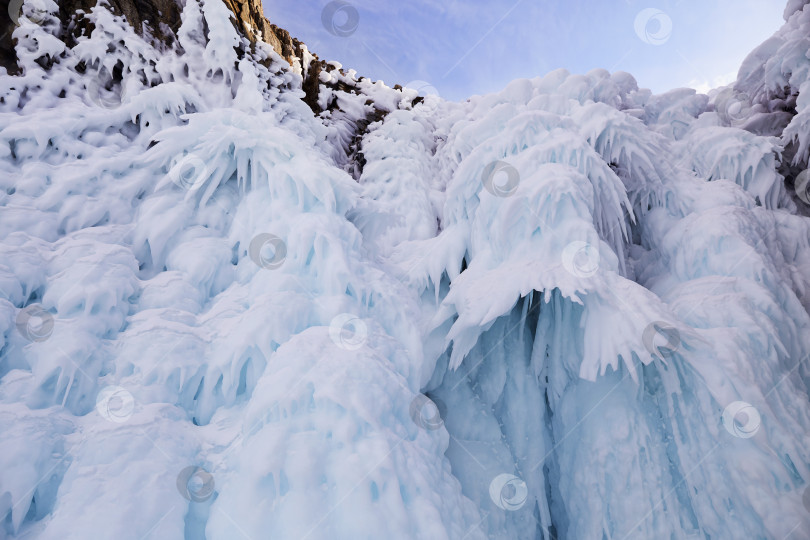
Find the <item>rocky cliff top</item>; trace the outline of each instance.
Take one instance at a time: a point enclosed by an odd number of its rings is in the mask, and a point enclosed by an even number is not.
[[[292,69],[304,76],[303,88],[306,94],[304,101],[317,113],[318,92],[319,84],[318,78],[322,70],[331,71],[332,67],[313,54],[307,54],[305,44],[291,36],[288,31],[273,24],[265,17],[261,0],[222,0],[234,15],[232,22],[237,30],[253,44],[259,41],[269,44],[277,54],[289,63]],[[182,4],[176,0],[100,0],[118,15],[122,15],[141,36],[150,39],[157,47],[172,47],[176,42],[176,34],[181,23]],[[12,0],[7,10],[0,12],[0,23],[3,33],[0,37],[0,64],[10,73],[16,73],[17,66],[12,33],[20,18],[27,15],[23,11],[44,8],[46,0],[29,0],[27,4],[20,0]],[[92,31],[92,24],[83,15],[97,5],[98,0],[66,0],[59,2],[59,15],[65,40],[70,40]]]

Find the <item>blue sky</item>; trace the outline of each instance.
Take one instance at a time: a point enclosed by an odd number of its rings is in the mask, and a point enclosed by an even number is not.
[[[786,0],[467,0],[390,2],[385,0],[308,1],[294,0],[264,0],[265,13],[272,22],[290,31],[323,59],[335,60],[365,76],[391,84],[425,80],[444,97],[455,100],[499,90],[514,78],[532,78],[562,67],[578,74],[599,67],[612,71],[623,70],[633,74],[641,86],[660,92],[687,85],[704,91],[731,81],[746,54],[780,27]]]

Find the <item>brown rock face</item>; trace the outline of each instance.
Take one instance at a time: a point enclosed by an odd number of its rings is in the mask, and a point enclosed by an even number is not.
[[[170,46],[174,41],[176,32],[180,25],[182,5],[176,0],[104,0],[114,12],[125,17],[135,30],[142,35],[147,31],[157,40]],[[12,38],[12,33],[22,13],[23,0],[12,0],[4,3],[0,17],[0,64],[13,74],[18,71]],[[84,31],[91,30],[89,23],[80,17],[76,17],[77,11],[89,11],[98,4],[97,0],[58,0],[59,11],[58,15],[63,27],[65,37],[79,35]],[[39,3],[35,0],[28,3],[33,7],[37,7]]]
[[[292,37],[288,31],[270,23],[264,15],[261,0],[222,0],[225,4],[235,15],[235,27],[253,43],[260,40],[268,44],[293,67],[297,63],[302,66],[305,62],[302,47],[303,43]],[[316,113],[320,112],[317,102],[320,83],[318,78],[326,63],[318,60],[316,54],[315,59],[308,67],[302,86],[306,95],[304,100],[311,109]]]
[[[305,59],[304,44],[290,35],[287,31],[272,24],[264,16],[261,0],[207,0],[223,2],[233,14],[231,21],[238,32],[248,40],[251,47],[261,40],[267,44],[294,69],[302,75],[303,100],[315,114],[340,112],[334,92],[363,96],[354,78],[342,76],[336,81],[325,83],[319,79],[323,71],[330,72],[336,69],[334,65],[326,63],[310,52]],[[91,22],[80,14],[88,12],[100,2],[104,2],[113,12],[124,17],[136,32],[155,41],[155,46],[168,48],[174,46],[181,21],[181,13],[186,0],[58,0],[59,11],[58,16],[61,23],[60,37],[70,45],[79,35],[86,35],[93,31]],[[383,118],[388,112],[377,107],[372,100],[367,100],[366,105],[372,107],[365,118],[352,118],[346,115],[337,115],[355,135],[349,140],[344,141],[347,154],[361,172],[363,164],[361,145],[361,137],[370,124]],[[0,63],[13,75],[19,70],[11,36],[18,18],[8,12],[19,12],[24,0],[9,0],[15,5],[0,12]],[[333,94],[331,100],[323,107],[318,103],[324,89]],[[34,7],[43,0],[26,0],[26,9]],[[245,54],[244,47],[240,45],[238,54]]]
[[[237,28],[253,43],[260,38],[265,42],[272,46],[274,50],[291,64],[293,63],[293,57],[300,57],[300,42],[292,37],[287,31],[272,24],[265,18],[260,0],[223,0],[225,4],[235,15]]]
[[[234,14],[233,25],[253,43],[260,39],[273,47],[276,52],[292,65],[294,57],[300,57],[300,42],[290,36],[289,32],[270,23],[264,15],[261,0],[223,0],[223,2]],[[178,0],[110,0],[110,4],[114,11],[124,15],[137,32],[143,34],[147,26],[150,33],[165,44],[170,44],[174,37],[164,33],[160,23],[166,24],[174,35],[181,24],[180,15],[182,7]],[[60,4],[60,17],[63,22],[67,21],[77,9],[88,9],[96,4],[98,0],[69,0]]]
[[[182,3],[178,0],[103,0],[116,14],[123,15],[136,31],[142,35],[147,33],[166,46],[170,46],[181,23]],[[234,26],[253,43],[260,39],[272,46],[274,50],[292,65],[295,57],[301,57],[300,42],[290,36],[288,32],[272,24],[265,18],[260,0],[222,0],[234,14]],[[19,13],[23,4],[22,0],[9,0],[0,13],[0,62],[11,71],[16,70],[11,34],[14,29],[17,17],[11,17],[10,12]],[[88,11],[97,5],[98,0],[59,0],[59,17],[68,35],[76,35],[89,29],[88,24],[76,15],[77,11]]]
[[[0,9],[0,66],[4,67],[11,73],[16,73],[17,69],[15,59],[15,54],[11,34],[15,26],[14,20],[12,21],[10,13],[10,9]],[[12,6],[6,6],[7,8]]]
[[[225,4],[236,16],[235,27],[253,43],[260,40],[268,44],[293,67],[296,63],[303,66],[305,62],[303,53],[302,42],[292,37],[288,31],[270,23],[264,15],[261,0],[223,0]],[[304,101],[316,114],[321,111],[317,103],[320,86],[319,76],[322,70],[328,69],[326,63],[318,59],[317,55],[312,55],[316,58],[307,67],[302,86],[305,93]]]
[[[261,0],[221,0],[234,14],[232,21],[237,30],[253,44],[260,40],[268,44],[292,66],[304,64],[302,43],[293,37],[285,30],[270,23],[264,15]],[[182,5],[179,0],[103,0],[116,14],[123,15],[139,34],[151,36],[163,46],[171,46],[181,23]],[[59,14],[65,39],[93,31],[90,22],[78,15],[77,11],[88,11],[97,5],[98,0],[59,0]],[[21,11],[23,0],[11,0],[9,6],[0,13],[0,62],[12,75],[17,72],[16,58],[11,35],[17,22],[8,13]],[[318,76],[326,64],[316,58],[306,72],[303,88],[306,94],[304,100],[314,112],[318,112],[317,99],[319,88]]]
[[[113,11],[124,16],[129,23],[138,33],[143,34],[147,27],[152,35],[164,43],[169,44],[173,41],[174,36],[181,23],[180,17],[182,6],[177,0],[106,0]],[[64,25],[68,25],[77,10],[88,11],[97,5],[97,0],[64,0],[58,2],[60,11],[59,16]],[[172,36],[163,31],[166,26],[171,30]]]

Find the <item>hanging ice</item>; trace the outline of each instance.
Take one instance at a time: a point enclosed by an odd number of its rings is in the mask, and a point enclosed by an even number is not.
[[[102,4],[83,15],[89,34],[76,37],[61,27],[56,2],[26,2],[15,35],[19,74],[0,73],[0,522],[0,536],[11,538],[308,538],[572,538],[810,538],[810,316],[810,196],[805,192],[810,139],[810,6],[791,0],[784,28],[748,57],[735,84],[706,96],[684,89],[653,96],[626,73],[555,71],[541,78],[515,81],[501,92],[455,103],[375,83],[318,60],[301,43],[287,59],[236,24],[225,2],[186,0],[174,40],[157,47]]]

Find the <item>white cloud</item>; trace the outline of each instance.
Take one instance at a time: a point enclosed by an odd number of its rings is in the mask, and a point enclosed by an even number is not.
[[[707,94],[710,90],[730,84],[736,80],[737,72],[733,71],[716,77],[710,80],[705,80],[693,79],[686,84],[687,87],[696,89],[695,90],[699,93]]]

